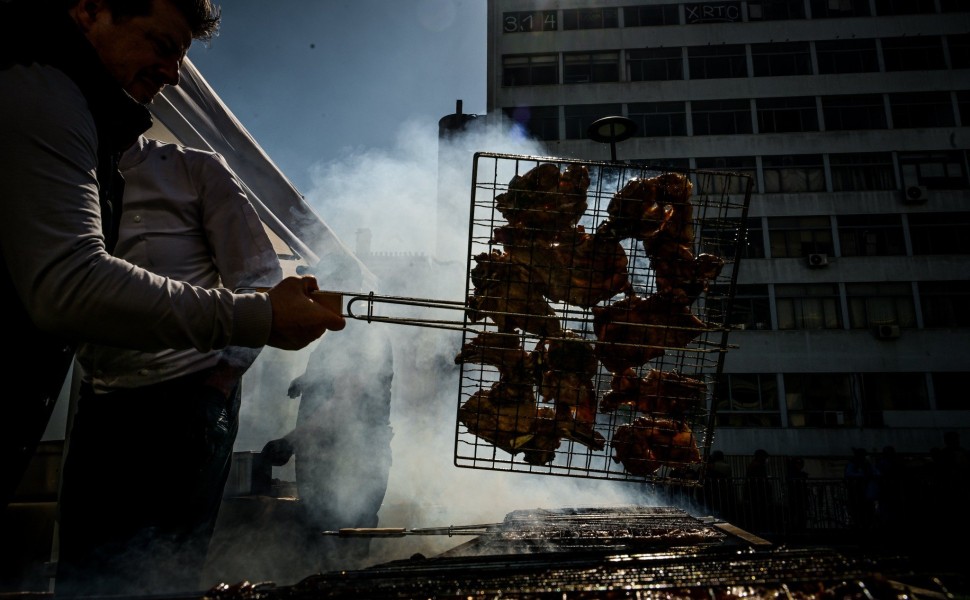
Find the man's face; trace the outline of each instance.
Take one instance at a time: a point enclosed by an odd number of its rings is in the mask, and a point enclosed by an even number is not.
[[[177,85],[179,80],[179,67],[192,41],[192,32],[186,20],[170,0],[153,0],[152,10],[149,15],[130,17],[115,21],[103,0],[81,0],[72,14],[109,72],[136,101],[143,103],[149,103],[165,85]]]

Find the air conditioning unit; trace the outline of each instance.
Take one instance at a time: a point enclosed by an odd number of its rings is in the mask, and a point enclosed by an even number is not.
[[[898,325],[884,324],[876,326],[876,336],[880,339],[895,339],[900,337],[900,328]]]
[[[809,267],[814,268],[819,268],[823,267],[828,266],[829,262],[827,254],[813,253],[807,256],[807,262]]]
[[[904,189],[903,202],[909,204],[920,204],[925,203],[928,199],[928,194],[926,186],[912,185],[913,186],[908,186]]]

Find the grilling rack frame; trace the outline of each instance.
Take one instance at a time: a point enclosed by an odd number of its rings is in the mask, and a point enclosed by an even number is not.
[[[740,193],[723,191],[710,194],[693,193],[690,200],[717,195],[721,204],[717,208],[734,213],[731,217],[718,215],[716,221],[736,221],[736,227],[727,229],[734,237],[734,256],[723,256],[730,274],[713,282],[727,288],[722,296],[722,323],[707,321],[703,330],[706,335],[696,337],[685,346],[663,346],[665,351],[680,356],[674,362],[683,368],[687,356],[715,355],[713,360],[699,358],[701,368],[692,374],[703,373],[708,389],[705,395],[707,407],[692,418],[691,424],[704,428],[697,438],[702,460],[690,465],[689,472],[663,466],[655,475],[633,475],[609,464],[610,446],[598,452],[605,453],[607,466],[594,468],[588,462],[594,450],[574,452],[576,441],[566,441],[570,462],[564,467],[553,465],[530,465],[516,460],[513,453],[509,459],[497,459],[497,451],[507,452],[468,431],[462,432],[463,425],[456,419],[454,464],[459,467],[544,474],[561,476],[694,486],[702,485],[715,429],[716,393],[712,382],[722,374],[724,353],[738,346],[728,344],[728,317],[731,313],[746,234],[745,224],[754,183],[751,175],[722,171],[681,169],[677,170],[655,166],[526,155],[479,152],[474,155],[470,209],[466,279],[466,298],[472,294],[472,268],[476,248],[503,246],[490,239],[485,243],[475,232],[487,222],[489,231],[496,222],[494,202],[499,190],[507,191],[508,187],[497,184],[499,160],[515,162],[515,175],[522,174],[519,165],[555,164],[559,166],[580,165],[592,169],[644,174],[679,173],[687,176],[699,186],[703,179],[747,182]],[[463,345],[468,335],[486,333],[540,342],[544,337],[527,333],[497,331],[493,323],[471,321],[468,300],[459,301],[385,295],[319,291],[312,293],[322,295],[338,305],[346,298],[342,316],[372,323],[398,324],[463,332]],[[377,315],[374,311],[376,304],[416,307],[461,312],[462,318],[436,319]],[[573,316],[588,325],[588,313],[560,302],[560,311],[550,318],[568,323]],[[479,164],[482,159],[495,161],[492,186],[479,183]],[[707,222],[707,216],[691,218],[696,229],[693,250],[701,249],[703,240],[700,234]],[[489,310],[487,315],[536,318],[535,314],[493,310]],[[460,364],[459,408],[464,397],[467,364]],[[621,408],[608,417],[610,421],[625,417],[629,423],[637,414],[632,410],[625,411]],[[476,205],[476,194],[479,189],[489,189],[494,193],[490,200]],[[596,384],[597,408],[602,394],[603,367]],[[463,444],[470,444],[477,454],[465,457],[459,450]],[[492,457],[483,459],[477,455],[478,447],[493,449]],[[587,454],[585,466],[571,465],[573,455],[583,457]],[[491,216],[476,220],[476,208],[490,210]],[[614,342],[613,347],[649,347],[644,345]],[[657,326],[613,321],[620,325],[649,328]],[[594,194],[597,202],[603,202],[607,194],[600,190]],[[353,306],[358,303],[364,303],[363,312],[355,312]],[[244,288],[236,291],[265,291],[266,288]],[[676,330],[676,326],[662,325],[664,330]],[[704,202],[703,208],[706,212],[711,204]],[[463,441],[463,436],[473,438],[472,442]],[[617,188],[623,177],[617,176]],[[643,372],[645,364],[636,371]]]
[[[460,467],[597,479],[607,479],[699,487],[703,482],[714,433],[716,401],[714,383],[723,371],[724,356],[728,349],[729,322],[746,235],[745,225],[754,184],[750,174],[698,169],[672,169],[654,165],[596,161],[557,157],[477,152],[473,159],[466,279],[466,297],[471,297],[473,258],[480,252],[503,248],[503,244],[493,239],[494,227],[509,224],[498,212],[497,201],[500,194],[511,190],[510,172],[500,177],[500,166],[520,176],[545,163],[557,164],[561,176],[568,165],[579,165],[588,169],[592,181],[587,190],[588,209],[582,218],[598,213],[604,218],[606,203],[632,176],[646,177],[669,173],[679,173],[688,177],[693,185],[691,222],[695,228],[691,249],[696,257],[718,235],[728,235],[733,241],[733,252],[717,252],[725,262],[725,275],[719,274],[713,283],[721,287],[721,320],[705,319],[705,332],[683,346],[668,347],[659,361],[661,371],[667,355],[676,357],[670,361],[681,374],[691,375],[687,356],[697,361],[694,366],[707,385],[705,409],[696,412],[691,423],[698,435],[700,461],[689,465],[669,463],[650,475],[634,475],[611,463],[611,436],[617,419],[633,420],[639,413],[618,409],[609,416],[611,433],[604,450],[583,449],[577,441],[563,440],[562,446],[567,446],[565,466],[559,458],[549,464],[533,465],[515,457],[520,453],[494,445],[472,433],[457,419],[455,431],[455,465]],[[578,317],[588,325],[589,309],[581,310],[560,301],[555,311],[565,328]],[[493,381],[481,376],[483,365],[461,364],[459,403],[471,397],[466,382],[468,367],[478,367],[480,390]],[[463,347],[470,333],[495,333],[497,327],[485,321],[471,328],[466,314]],[[603,369],[601,365],[595,388],[598,412],[604,388]],[[590,463],[596,454],[606,455],[605,465],[597,466]],[[541,343],[543,337],[523,332],[520,338]],[[583,223],[588,232],[596,231],[597,223]],[[651,364],[652,360],[636,369],[641,376]],[[632,271],[635,256],[641,261],[646,256],[633,254],[629,257]],[[471,454],[464,454],[460,448],[463,443],[471,447]],[[615,300],[615,297],[597,304],[603,306]],[[713,294],[703,293],[705,303]],[[640,243],[628,240],[629,248]],[[600,429],[601,421],[597,418],[595,428]],[[610,189],[611,178],[617,185]],[[484,456],[477,454],[481,446]],[[484,191],[484,200],[477,197]]]

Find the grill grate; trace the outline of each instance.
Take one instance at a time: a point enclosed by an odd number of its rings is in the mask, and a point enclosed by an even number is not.
[[[751,179],[746,175],[697,171],[672,173],[647,166],[501,154],[478,153],[473,168],[465,329],[455,361],[461,365],[454,463],[460,467],[603,479],[693,484],[703,479],[703,465],[713,437],[713,380],[721,370],[728,337],[727,321],[743,245],[743,225],[750,199]]]

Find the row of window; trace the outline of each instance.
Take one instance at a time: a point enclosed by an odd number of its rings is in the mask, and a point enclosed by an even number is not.
[[[659,137],[860,130],[901,129],[970,126],[970,90],[940,91],[779,97],[628,103],[569,105],[563,107],[561,124],[559,106],[506,107],[503,112],[533,137],[541,140],[584,139],[589,124],[604,116],[625,115],[637,124],[636,137]]]
[[[937,9],[935,0],[820,0],[749,0],[717,2],[691,2],[684,4],[665,4],[661,5],[526,11],[512,11],[503,13],[503,33],[615,28],[727,22],[783,20],[921,14],[935,13]],[[959,0],[940,0],[940,10],[945,13],[968,10]]]
[[[890,152],[730,157],[699,157],[691,161],[687,159],[666,159],[659,165],[669,170],[682,171],[692,168],[705,171],[734,173],[749,176],[753,182],[753,191],[763,193],[805,193],[879,191],[916,188],[928,201],[931,190],[957,190],[970,188],[966,151],[936,151],[932,152]],[[713,174],[697,180],[697,193],[743,193],[747,180],[738,176]],[[644,160],[631,162],[651,165],[654,161]]]
[[[810,42],[778,42],[680,47],[640,48],[636,49],[569,52],[559,53],[503,55],[503,87],[630,81],[684,80],[805,75],[938,70],[970,68],[970,34],[947,36],[911,36],[876,39],[872,38],[825,40]]]
[[[965,309],[970,303],[970,281],[921,281],[917,282],[812,283],[808,284],[739,284],[726,322],[739,328],[758,330],[821,330],[866,329],[884,337],[895,337],[898,329],[970,327],[970,317]],[[704,307],[709,321],[722,322],[727,305],[723,295],[718,295],[719,289],[712,289]]]
[[[965,385],[969,372],[937,372],[929,373],[909,372],[875,373],[795,373],[725,374],[717,381],[715,413],[718,425],[731,427],[851,427],[883,425],[883,411],[918,410],[970,410],[970,404],[966,400]]]

